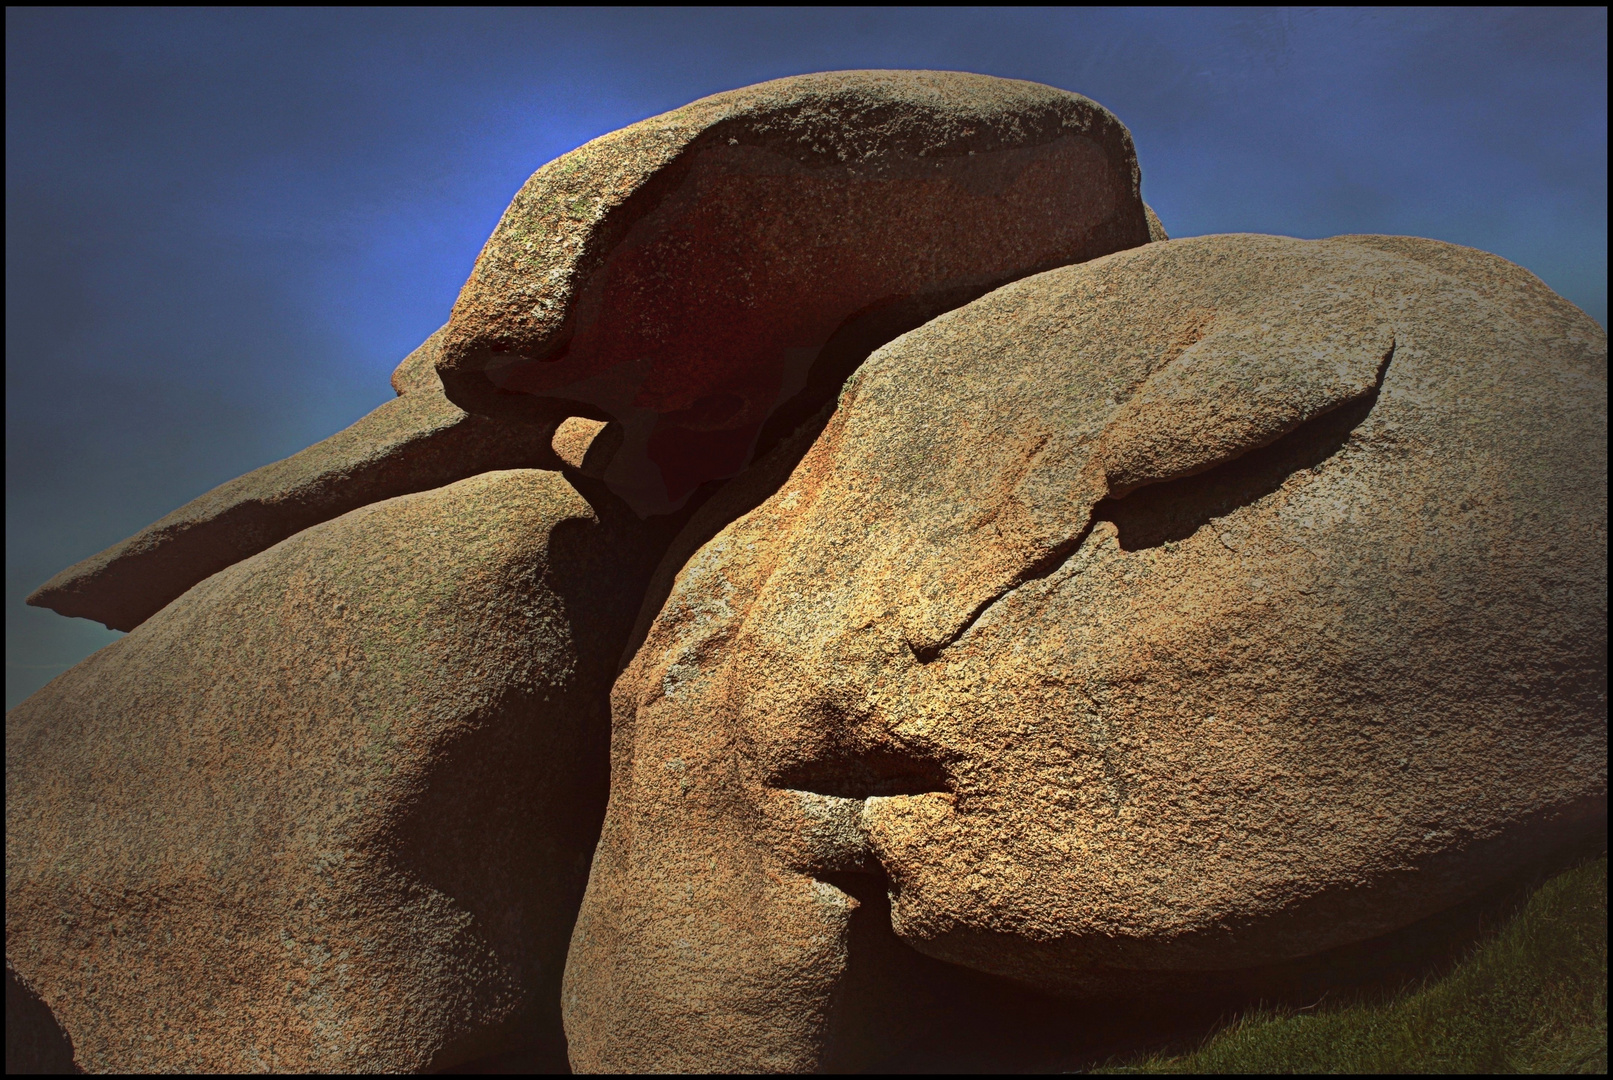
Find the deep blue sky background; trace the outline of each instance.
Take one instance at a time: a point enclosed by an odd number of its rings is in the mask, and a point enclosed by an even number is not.
[[[875,67],[957,69],[1034,80],[1085,93],[1112,109],[1134,132],[1148,198],[1173,236],[1247,230],[1314,238],[1353,231],[1419,234],[1484,248],[1519,262],[1606,325],[1607,237],[1607,9],[1270,10],[418,10],[11,10],[6,10],[7,707],[118,634],[22,605],[23,596],[56,571],[117,541],[213,486],[332,434],[390,396],[389,369],[442,321],[509,197],[537,166],[595,136],[707,94],[804,71]]]

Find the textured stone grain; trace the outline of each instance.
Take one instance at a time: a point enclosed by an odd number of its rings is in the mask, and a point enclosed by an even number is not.
[[[6,737],[6,919],[8,959],[51,1006],[87,1071],[412,1071],[454,1064],[548,1032],[558,1046],[558,978],[606,796],[606,693],[658,545],[630,512],[608,496],[595,508],[555,472],[513,469],[374,504],[308,529],[217,574],[8,713]]]
[[[666,513],[706,482],[733,474],[817,409],[871,348],[1009,280],[1146,242],[1154,236],[1139,193],[1140,177],[1129,132],[1108,111],[1086,98],[1039,84],[952,72],[854,71],[797,76],[719,94],[601,137],[543,167],[522,187],[484,248],[453,310],[438,366],[449,397],[471,411],[551,414],[557,407],[620,420],[625,442],[604,476],[610,487],[643,514]]]
[[[758,466],[702,509],[657,573],[636,654],[613,691],[612,796],[568,962],[564,1000],[573,1066],[588,1070],[814,1069],[839,1060],[859,891],[888,887],[895,935],[930,956],[1061,993],[1098,993],[1277,963],[1381,935],[1473,895],[1542,852],[1606,821],[1606,341],[1597,324],[1504,259],[1428,240],[1361,236],[1311,242],[1238,234],[1160,242],[1015,282],[890,343],[860,368],[816,441]],[[857,1000],[890,1006],[905,995],[896,977]],[[746,514],[719,530],[722,499]]]

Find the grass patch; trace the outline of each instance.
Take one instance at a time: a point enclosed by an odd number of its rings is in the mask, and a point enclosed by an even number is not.
[[[1256,1009],[1209,1037],[1196,1051],[1178,1055],[1155,1054],[1105,1066],[1100,1072],[1390,1072],[1504,1072],[1605,1073],[1607,1069],[1607,862],[1606,853],[1546,880],[1507,922],[1476,945],[1449,973],[1389,995],[1321,1004],[1312,1010]]]

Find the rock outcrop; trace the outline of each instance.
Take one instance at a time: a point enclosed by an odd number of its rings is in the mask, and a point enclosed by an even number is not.
[[[606,796],[606,694],[647,577],[664,543],[608,494],[591,505],[557,472],[513,469],[374,504],[311,528],[216,574],[7,714],[6,956],[55,1013],[87,1071],[405,1071],[446,1066],[548,1033],[559,1047],[558,978]]]
[[[732,475],[814,412],[872,348],[1009,280],[1148,242],[1164,234],[1139,198],[1140,176],[1130,135],[1113,115],[1089,99],[1039,84],[951,72],[860,71],[797,76],[720,94],[601,137],[541,168],[517,194],[477,262],[448,323],[438,367],[449,398],[471,411],[549,416],[557,409],[621,422],[624,441],[603,479],[642,515],[679,508],[704,483]]]
[[[117,630],[132,630],[198,582],[302,530],[371,503],[448,484],[482,472],[524,467],[559,468],[549,444],[555,424],[503,421],[464,412],[445,398],[433,365],[441,329],[399,365],[392,384],[399,394],[348,428],[288,458],[263,467],[213,489],[127,539],[62,571],[28,597],[27,602],[69,616],[93,619]]]
[[[619,419],[595,471],[641,515],[675,513],[702,484],[734,475],[758,445],[766,449],[817,409],[872,348],[1008,280],[1164,237],[1159,221],[1142,203],[1131,136],[1111,114],[1086,98],[1035,84],[950,72],[849,72],[796,77],[718,95],[603,137],[543,167],[518,193],[474,268],[449,323],[400,364],[391,381],[400,396],[324,442],[210,491],[120,543],[61,572],[29,596],[28,603],[130,631],[199,581],[295,533],[361,506],[497,469],[561,466],[548,440],[567,415]]]
[[[1606,825],[1606,334],[1521,268],[1479,251],[1408,237],[1171,239],[1144,202],[1130,133],[1090,99],[1036,84],[959,73],[863,71],[798,76],[711,97],[602,137],[539,169],[511,202],[444,326],[393,372],[396,398],[329,440],[218,488],[42,586],[28,602],[130,631],[7,714],[7,1071],[417,1071],[493,1062],[595,1071],[873,1071],[1018,1042],[980,1067],[1045,1066],[1070,1026],[1145,1011],[1114,1000],[1314,986],[1330,970],[1412,952],[1401,939],[1550,851]]]
[[[901,994],[849,993],[859,892],[889,890],[894,933],[927,955],[1061,993],[1092,993],[1283,961],[1380,935],[1469,896],[1549,847],[1605,823],[1606,337],[1595,323],[1518,267],[1477,251],[1410,238],[1217,236],[1158,243],[1018,281],[937,319],[875,353],[850,382],[821,436],[779,450],[703,507],[657,573],[635,657],[613,690],[612,797],[567,965],[564,1005],[572,1064],[582,1070],[801,1070],[839,1062],[849,1000],[891,1007]]]

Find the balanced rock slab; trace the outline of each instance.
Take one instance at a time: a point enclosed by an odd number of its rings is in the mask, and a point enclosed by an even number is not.
[[[560,466],[549,445],[554,424],[503,421],[464,412],[445,398],[433,367],[443,331],[439,330],[400,364],[391,382],[399,395],[344,430],[296,454],[225,483],[181,507],[131,537],[62,571],[28,597],[27,602],[69,616],[93,619],[117,630],[132,630],[198,582],[302,530],[374,502],[447,484],[484,471],[525,467],[556,468]]]
[[[1110,112],[1083,96],[1028,82],[953,72],[853,71],[798,76],[719,94],[601,137],[543,167],[521,188],[483,250],[452,312],[437,365],[449,397],[472,412],[568,411],[620,421],[625,442],[603,478],[642,515],[669,513],[705,482],[737,474],[760,443],[764,449],[815,411],[872,348],[1011,279],[1143,244],[1164,233],[1139,196],[1140,175],[1130,134]]]
[[[1286,961],[1386,933],[1470,896],[1555,845],[1606,824],[1606,337],[1597,324],[1518,267],[1477,251],[1412,238],[1215,236],[1156,243],[1012,283],[885,346],[860,369],[810,451],[760,463],[697,514],[690,531],[749,483],[752,509],[691,554],[677,544],[657,576],[675,579],[614,691],[611,801],[567,964],[564,1004],[571,1060],[578,1070],[811,1070],[835,1059],[861,879],[888,889],[895,935],[930,956],[1060,993],[1095,993]]]
[[[215,575],[9,712],[6,731],[6,957],[54,1014],[86,1071],[416,1071],[490,1053],[547,1028],[558,1046],[558,976],[604,804],[608,688],[655,556],[636,517],[609,498],[596,510],[556,472],[494,471],[434,490],[376,503],[306,530]]]

